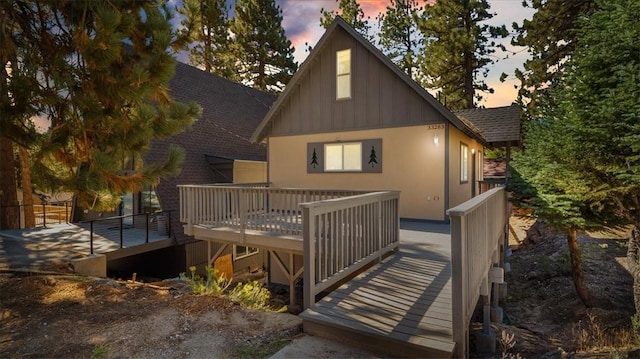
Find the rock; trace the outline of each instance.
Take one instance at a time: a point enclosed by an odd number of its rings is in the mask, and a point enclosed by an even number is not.
[[[526,244],[527,243],[535,244],[545,240],[549,240],[555,238],[555,233],[553,229],[542,221],[538,219],[526,232],[526,236],[524,240]]]

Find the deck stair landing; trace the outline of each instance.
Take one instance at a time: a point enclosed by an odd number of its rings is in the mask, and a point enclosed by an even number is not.
[[[372,351],[399,357],[452,357],[455,345],[452,336],[451,291],[451,266],[448,234],[443,234],[402,230],[399,251],[326,296],[309,309],[302,313],[304,331],[310,334],[334,339]]]

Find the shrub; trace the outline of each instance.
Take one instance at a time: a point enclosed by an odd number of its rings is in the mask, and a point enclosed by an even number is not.
[[[269,290],[256,281],[253,281],[245,283],[240,283],[228,294],[228,298],[243,305],[248,308],[266,310],[270,309],[269,306],[270,294]]]
[[[187,277],[184,273],[180,275],[183,279],[187,280],[190,284],[194,293],[199,294],[218,296],[221,296],[226,289],[230,286],[231,282],[223,275],[219,275],[217,269],[209,265],[205,266],[206,274],[206,279],[195,273],[197,267],[193,266],[189,267],[190,272],[190,276]]]

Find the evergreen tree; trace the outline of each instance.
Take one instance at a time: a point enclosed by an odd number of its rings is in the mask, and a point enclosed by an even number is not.
[[[231,80],[238,80],[229,46],[229,28],[228,11],[225,0],[184,0],[178,12],[186,17],[180,22],[183,27],[179,34],[192,43],[189,52],[189,61],[191,65],[201,68],[206,71]]]
[[[346,22],[364,37],[370,40],[369,29],[370,31],[370,26],[368,22],[368,17],[365,17],[363,10],[357,0],[335,0],[340,3],[338,4],[339,11],[327,11],[322,7],[321,12],[320,24],[323,28],[327,29],[334,20],[336,16],[340,16]]]
[[[431,5],[425,7],[424,15],[419,24],[419,28],[427,39],[425,48],[419,59],[421,71],[426,78],[422,85],[428,88],[440,90],[440,99],[450,110],[456,110],[474,108],[476,100],[482,100],[482,95],[478,92],[486,92],[493,93],[493,89],[489,88],[484,80],[488,73],[487,65],[495,63],[491,56],[499,48],[504,50],[504,46],[494,42],[493,39],[504,38],[509,34],[505,26],[490,26],[481,22],[491,19],[495,14],[489,12],[490,7],[487,0],[440,0]]]
[[[637,306],[640,292],[638,280],[637,244],[640,222],[640,105],[640,83],[637,79],[640,72],[640,46],[637,41],[640,31],[637,21],[640,16],[640,3],[633,0],[598,1],[599,10],[578,22],[576,50],[564,66],[564,73],[555,86],[549,90],[549,95],[539,101],[540,120],[530,121],[525,134],[525,151],[514,159],[514,166],[525,182],[535,189],[535,199],[530,202],[536,205],[537,215],[567,231],[573,265],[575,256],[579,259],[575,237],[576,230],[606,228],[622,223],[633,223],[635,227],[629,247],[630,266],[636,281],[635,293]]]
[[[176,65],[169,50],[176,44],[170,23],[170,13],[160,0],[132,2],[126,0],[98,2],[88,0],[64,2],[16,0],[0,4],[2,14],[10,13],[13,22],[6,47],[12,48],[21,65],[11,71],[9,85],[19,87],[20,93],[12,93],[13,100],[21,102],[25,93],[37,95],[30,99],[30,109],[9,108],[16,118],[31,121],[32,112],[50,120],[50,126],[41,141],[26,144],[34,151],[34,177],[40,180],[39,186],[55,191],[64,189],[75,193],[78,206],[98,210],[114,209],[122,192],[139,190],[143,185],[156,183],[161,176],[176,173],[183,154],[175,147],[164,163],[141,165],[142,156],[152,140],[176,134],[190,125],[199,112],[197,105],[177,103],[170,97],[167,86]],[[33,72],[37,81],[17,81]]]
[[[532,8],[536,10],[531,20],[525,19],[521,25],[514,23],[513,28],[519,34],[510,42],[517,46],[525,46],[530,56],[524,63],[523,69],[516,69],[515,76],[521,82],[518,95],[519,102],[526,104],[528,109],[533,112],[538,105],[540,97],[548,96],[548,90],[556,85],[562,78],[564,66],[575,50],[578,43],[578,21],[581,17],[589,15],[597,9],[596,0],[576,0],[572,1],[556,0],[541,1],[537,0],[523,0],[523,6]],[[506,78],[507,74],[503,74],[502,79]]]
[[[233,34],[232,51],[238,63],[238,74],[242,82],[262,91],[277,92],[282,91],[297,69],[297,64],[294,60],[294,49],[291,43],[287,38],[281,24],[282,20],[281,8],[273,0],[238,0],[235,5],[235,17],[231,24],[231,30]]]
[[[422,44],[423,37],[417,27],[417,20],[421,15],[422,9],[418,4],[417,0],[391,0],[391,4],[386,8],[386,12],[379,14],[378,19],[380,24],[379,45],[385,54],[397,65],[401,68],[411,77],[415,79],[414,69],[418,66],[416,58],[418,50]]]

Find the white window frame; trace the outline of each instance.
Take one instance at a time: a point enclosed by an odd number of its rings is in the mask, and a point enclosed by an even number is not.
[[[468,180],[469,168],[469,148],[467,144],[461,142],[460,145],[460,183],[466,183],[470,180]]]
[[[362,142],[347,142],[343,143],[324,143],[324,172],[362,172]],[[330,162],[331,157],[327,154],[327,149],[331,147],[334,148],[341,147],[341,168],[333,168],[329,169],[328,166]],[[359,154],[356,162],[355,158],[350,161],[346,161],[345,154],[345,146],[351,146],[354,145],[359,145]],[[345,162],[354,162],[358,164],[358,168],[345,168]]]
[[[343,50],[336,51],[336,100],[343,100],[350,99],[352,91],[351,72],[352,65],[351,49],[347,49]],[[340,84],[344,84],[346,83],[348,87],[344,94],[341,94],[340,88]],[[349,65],[341,69],[341,58],[344,63],[345,57]]]
[[[234,261],[235,261],[255,255],[259,254],[259,248],[244,246],[233,245],[233,255]],[[246,249],[243,253],[238,251],[238,247],[243,247]]]

